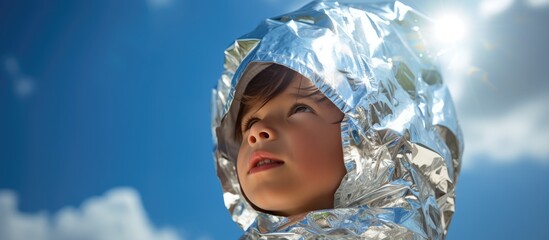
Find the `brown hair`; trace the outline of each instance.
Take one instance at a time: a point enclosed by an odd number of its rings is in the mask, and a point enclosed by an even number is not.
[[[235,126],[235,138],[240,141],[242,137],[241,126],[242,117],[251,107],[259,104],[262,106],[286,89],[294,78],[299,74],[291,69],[277,64],[273,64],[268,67],[259,73],[250,81],[240,99],[240,106]]]

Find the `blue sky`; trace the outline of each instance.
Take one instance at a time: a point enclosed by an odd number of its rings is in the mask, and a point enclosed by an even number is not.
[[[294,9],[308,1],[285,2],[280,0],[211,2],[205,1],[153,0],[131,1],[21,1],[3,0],[0,6],[0,240],[27,239],[87,239],[200,239],[235,239],[242,233],[224,208],[220,185],[215,174],[210,131],[210,94],[222,70],[223,51],[235,38],[251,30],[263,19]],[[466,140],[464,164],[457,191],[457,209],[447,239],[538,239],[547,238],[549,187],[549,128],[544,120],[548,118],[549,63],[549,30],[544,24],[549,21],[549,0],[469,0],[465,1],[406,1],[434,18],[455,14],[466,25],[464,35],[444,57],[447,82],[454,97]],[[115,222],[124,222],[124,227],[112,229]]]

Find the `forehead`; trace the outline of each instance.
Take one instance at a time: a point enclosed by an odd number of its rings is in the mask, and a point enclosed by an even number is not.
[[[283,92],[292,97],[296,99],[308,99],[316,101],[323,101],[327,99],[325,95],[308,79],[300,75],[299,77],[295,77],[290,84],[287,89]]]
[[[305,99],[314,100],[316,101],[326,99],[326,98],[318,88],[307,78],[298,73],[293,76],[293,77],[285,87],[265,101],[261,102],[256,102],[248,107],[255,109],[262,106],[276,98],[277,99],[289,99],[294,100]],[[263,80],[262,78],[258,80]]]
[[[269,109],[273,106],[280,104],[293,104],[299,102],[299,101],[322,108],[330,106],[331,101],[308,79],[300,75],[296,75],[287,86],[285,89],[274,95],[270,98],[260,102],[256,101],[246,106],[243,110],[243,115],[248,116],[260,111],[265,108]]]

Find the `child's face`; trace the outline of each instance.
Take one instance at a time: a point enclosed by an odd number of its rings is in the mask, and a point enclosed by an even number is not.
[[[278,215],[290,216],[315,210],[333,208],[334,194],[346,172],[343,161],[340,127],[339,123],[343,117],[343,113],[328,99],[320,93],[310,96],[312,88],[316,90],[308,79],[298,75],[292,81],[286,89],[262,106],[251,106],[250,110],[243,113],[241,125],[242,133],[242,141],[239,151],[237,162],[237,171],[241,187],[247,197],[253,204],[262,209]]]

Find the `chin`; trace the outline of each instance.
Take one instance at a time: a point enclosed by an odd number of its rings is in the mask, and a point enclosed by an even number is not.
[[[260,202],[257,204],[253,203],[257,208],[263,212],[270,214],[281,216],[286,216],[286,217],[290,214],[286,214],[288,211],[287,207],[291,204],[289,203],[279,201],[275,203],[272,203],[277,200],[275,199],[270,199],[270,201],[266,202]]]

